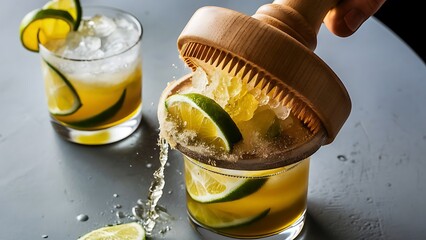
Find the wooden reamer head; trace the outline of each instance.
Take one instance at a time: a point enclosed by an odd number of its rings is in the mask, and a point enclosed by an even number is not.
[[[203,67],[207,72],[213,68],[221,68],[233,74],[241,73],[256,85],[260,85],[272,97],[278,100],[287,107],[315,133],[324,132],[326,143],[332,142],[348,117],[351,109],[351,103],[348,93],[338,77],[313,51],[317,43],[316,37],[325,16],[330,9],[337,4],[337,0],[277,0],[272,3],[260,7],[253,16],[248,16],[238,12],[224,8],[214,7],[203,7],[196,11],[182,32],[178,40],[178,46],[181,56],[188,66],[194,69],[199,66]]]

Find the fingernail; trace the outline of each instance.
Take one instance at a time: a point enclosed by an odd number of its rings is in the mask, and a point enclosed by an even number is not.
[[[346,24],[348,28],[354,32],[357,30],[366,19],[366,17],[362,12],[357,9],[352,9],[345,15],[344,19]]]

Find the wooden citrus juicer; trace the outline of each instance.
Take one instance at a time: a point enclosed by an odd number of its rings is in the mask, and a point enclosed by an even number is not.
[[[221,163],[224,167],[243,169],[254,169],[276,167],[293,163],[311,155],[321,146],[332,142],[348,117],[351,110],[351,102],[348,94],[343,84],[333,71],[313,52],[317,43],[317,36],[323,20],[328,11],[336,5],[339,0],[276,0],[272,3],[261,6],[253,16],[248,16],[235,11],[224,8],[210,6],[201,8],[196,11],[178,38],[178,48],[182,58],[194,71],[197,67],[201,67],[208,73],[219,68],[235,75],[240,73],[246,81],[258,86],[272,98],[291,109],[291,113],[306,125],[312,134],[301,143],[295,146],[285,147],[280,151],[270,155],[268,161],[256,158],[240,161],[237,166],[219,159],[215,159],[216,164]],[[185,83],[185,78],[169,85],[165,91],[165,96],[177,92]],[[185,154],[192,154],[179,146],[177,148]],[[203,160],[203,156],[193,156],[199,159]],[[204,161],[211,162],[211,158]]]

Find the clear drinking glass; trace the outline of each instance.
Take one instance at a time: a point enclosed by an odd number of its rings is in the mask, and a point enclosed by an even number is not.
[[[183,155],[185,168],[185,180],[187,211],[192,224],[204,239],[228,239],[232,238],[255,239],[263,238],[270,239],[291,240],[296,238],[303,228],[307,206],[307,196],[310,158],[324,143],[326,139],[324,130],[312,131],[290,111],[284,122],[280,122],[280,134],[271,138],[265,137],[258,137],[257,133],[250,135],[251,130],[243,132],[246,141],[257,141],[252,145],[244,145],[244,141],[236,143],[231,151],[226,153],[210,148],[209,142],[196,143],[197,139],[193,137],[195,129],[190,128],[182,130],[174,115],[169,115],[165,102],[170,96],[193,91],[193,75],[188,75],[169,84],[162,94],[158,108],[158,116],[160,124],[160,136]],[[239,126],[242,130],[249,123],[242,121]],[[196,118],[192,124],[200,120],[189,111],[188,116]]]
[[[235,170],[211,166],[190,158],[184,155],[185,171],[185,178],[187,193],[187,209],[191,220],[199,227],[210,230],[205,237],[209,235],[214,239],[219,239],[218,235],[213,237],[211,232],[230,237],[239,238],[260,238],[279,234],[279,239],[293,239],[299,234],[303,227],[307,203],[307,196],[309,169],[309,158],[287,166],[263,170]],[[212,202],[197,199],[197,182],[216,181],[234,186],[232,192],[225,194],[222,198],[218,197]],[[210,190],[212,194],[216,191],[220,192],[223,186],[213,183]]]
[[[44,78],[46,95],[52,124],[55,130],[66,139],[75,143],[94,145],[111,143],[124,139],[136,130],[142,117],[142,73],[141,42],[143,30],[141,24],[136,17],[121,10],[107,7],[83,7],[83,19],[77,32],[71,32],[67,39],[54,40],[40,46],[40,52],[42,59],[42,70]]]

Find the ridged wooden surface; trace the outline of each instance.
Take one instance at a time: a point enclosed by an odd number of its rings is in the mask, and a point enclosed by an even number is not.
[[[334,0],[327,1],[310,1],[309,5],[301,1],[278,1],[260,7],[256,14],[249,16],[225,8],[213,7],[203,7],[196,11],[182,32],[178,40],[178,47],[185,62],[194,69],[198,66],[207,64],[224,69],[235,74],[242,71],[244,76],[248,75],[248,81],[255,81],[255,84],[262,84],[275,97],[288,107],[315,132],[324,128],[328,137],[327,143],[331,143],[350,114],[351,106],[350,98],[345,88],[336,74],[312,51],[316,45],[316,36],[322,20],[328,9],[335,4]],[[308,18],[301,15],[308,14]]]

